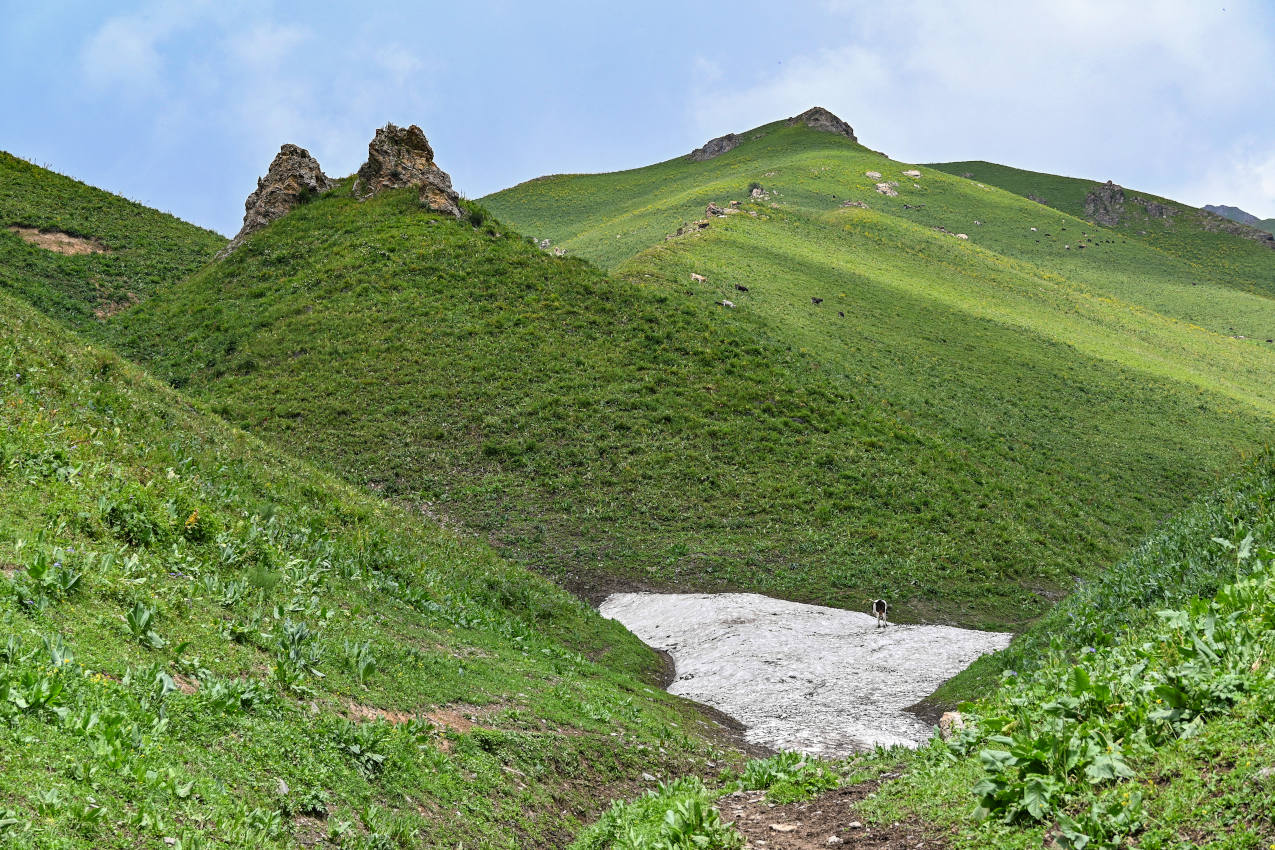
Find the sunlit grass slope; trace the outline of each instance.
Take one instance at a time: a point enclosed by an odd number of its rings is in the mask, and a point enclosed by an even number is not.
[[[612,797],[632,794],[644,771],[664,776],[696,769],[719,751],[706,742],[700,719],[644,680],[656,658],[626,632],[553,585],[498,558],[484,545],[440,530],[420,517],[348,487],[230,428],[111,353],[88,346],[7,294],[0,295],[0,633],[0,842],[7,847],[281,847],[286,846],[559,848]]]
[[[19,295],[54,317],[82,326],[94,322],[94,310],[116,310],[150,294],[159,284],[181,280],[209,260],[227,241],[220,235],[0,152],[0,289]],[[105,252],[66,256],[26,242],[7,229],[14,225],[46,231],[57,231],[91,240]]]
[[[1275,296],[1275,251],[1259,243],[1216,229],[1216,219],[1191,206],[1126,187],[1124,213],[1117,224],[1102,231],[1120,239],[1145,243],[1185,264],[1201,281],[1212,280],[1237,289]],[[1085,197],[1103,181],[1067,177],[1024,170],[985,161],[939,163],[929,167],[955,175],[968,175],[970,180],[1003,189],[1024,197],[1031,196],[1040,204],[1075,217],[1085,218]],[[1137,199],[1161,206],[1167,214],[1153,215],[1146,204],[1140,204]]]
[[[516,557],[591,593],[621,582],[699,588],[735,587],[857,608],[869,595],[889,594],[903,617],[1012,628],[1042,612],[1072,580],[1111,559],[1158,518],[1182,505],[1264,435],[1265,418],[1212,392],[1082,353],[1039,332],[1027,332],[936,298],[918,275],[852,273],[777,237],[752,254],[755,308],[724,310],[713,303],[731,290],[689,284],[689,272],[711,247],[756,228],[843,244],[842,212],[799,224],[764,206],[765,220],[737,214],[702,238],[668,244],[611,279],[578,260],[553,258],[488,220],[478,228],[422,214],[408,192],[357,204],[341,189],[289,214],[224,261],[111,321],[108,327],[120,345],[240,424],[434,515],[459,522]],[[995,262],[962,268],[939,237],[906,221],[888,235],[923,273],[946,261],[966,275],[951,282],[952,297],[1005,273]]]

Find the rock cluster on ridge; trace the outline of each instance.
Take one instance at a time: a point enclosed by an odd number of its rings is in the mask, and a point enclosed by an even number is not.
[[[743,141],[742,137],[734,133],[729,134],[709,140],[703,146],[692,151],[689,155],[690,160],[699,162],[708,160],[734,149]]]
[[[1086,195],[1084,206],[1084,216],[1106,226],[1114,226],[1119,223],[1124,210],[1125,195],[1123,187],[1109,180],[1104,184],[1097,186]]]
[[[812,129],[825,132],[829,132],[845,136],[852,141],[858,141],[851,126],[825,108],[817,106],[787,120],[787,126],[802,124]]]
[[[218,253],[218,258],[224,257],[239,246],[247,236],[286,214],[309,198],[331,187],[331,182],[323,173],[317,160],[306,150],[294,144],[284,144],[273,160],[265,177],[258,179],[257,189],[249,195],[245,202],[245,213],[242,227],[229,244]]]
[[[435,164],[432,149],[422,130],[416,124],[403,128],[390,123],[378,130],[369,145],[368,159],[359,169],[353,191],[356,197],[368,198],[390,188],[419,187],[420,201],[430,209],[460,218],[459,198],[452,186],[450,177]]]

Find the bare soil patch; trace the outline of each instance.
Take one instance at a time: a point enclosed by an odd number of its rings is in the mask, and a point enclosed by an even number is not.
[[[57,230],[42,231],[38,229],[11,224],[8,228],[26,242],[56,253],[67,255],[76,255],[108,253],[109,249],[94,240],[76,236]]]
[[[135,293],[127,292],[123,298],[103,303],[93,310],[94,316],[98,321],[104,321],[136,305],[140,300]]]
[[[942,834],[933,826],[917,821],[905,821],[886,826],[866,825],[856,816],[854,804],[876,791],[879,783],[867,782],[828,792],[806,802],[777,805],[766,802],[765,792],[753,791],[737,792],[722,798],[718,803],[723,819],[735,822],[735,828],[745,837],[747,850],[827,850],[831,847],[844,848],[876,848],[880,850],[937,850],[948,846]]]

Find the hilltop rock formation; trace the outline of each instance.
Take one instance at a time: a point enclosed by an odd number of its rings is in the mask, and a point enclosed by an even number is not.
[[[353,190],[354,196],[364,199],[389,189],[419,187],[420,201],[430,209],[460,218],[459,198],[452,186],[450,177],[435,164],[433,151],[421,129],[415,125],[403,128],[390,123],[378,130],[369,145],[369,158],[359,169]]]
[[[815,130],[833,133],[845,136],[854,142],[858,141],[851,126],[825,108],[816,106],[797,116],[789,118],[786,123],[790,126],[801,124]]]
[[[315,195],[331,188],[331,182],[323,173],[318,162],[304,149],[292,144],[284,144],[272,162],[265,177],[258,179],[257,189],[246,198],[244,219],[241,229],[226,247],[216,257],[222,258],[237,248],[247,236],[286,214]]]
[[[693,161],[702,162],[713,158],[736,148],[743,140],[742,136],[732,133],[709,140],[703,146],[692,151],[688,157]]]
[[[1122,187],[1109,180],[1104,184],[1096,187],[1086,195],[1084,211],[1086,217],[1106,226],[1114,226],[1119,223],[1124,211],[1125,193]]]

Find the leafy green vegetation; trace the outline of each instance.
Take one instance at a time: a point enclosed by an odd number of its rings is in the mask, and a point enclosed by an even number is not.
[[[645,683],[657,659],[630,635],[551,584],[408,512],[346,487],[226,426],[113,354],[85,344],[2,292],[5,321],[0,340],[0,836],[11,847],[130,847],[167,842],[178,847],[283,847],[300,843],[363,848],[408,846],[559,847],[598,812],[597,797],[626,796],[644,770],[675,776],[729,756],[709,743],[699,715]]]
[[[743,839],[720,816],[713,804],[716,795],[710,792],[699,779],[694,777],[661,784],[658,788],[632,801],[616,801],[599,821],[585,829],[571,845],[569,850],[696,850],[701,847],[717,850],[736,850],[743,847]]]
[[[865,816],[880,823],[912,815],[955,832],[953,847],[1032,847],[1046,838],[1063,847],[1234,847],[1267,848],[1275,836],[1269,803],[1275,765],[1275,740],[1269,732],[1275,685],[1271,662],[1275,649],[1275,556],[1268,544],[1275,529],[1271,457],[1265,457],[1257,470],[1160,531],[1133,560],[1159,563],[1160,571],[1143,569],[1143,580],[1169,588],[1176,577],[1196,572],[1177,562],[1219,556],[1230,575],[1212,596],[1185,600],[1171,609],[1129,611],[1107,618],[1114,630],[1084,622],[1067,635],[1067,619],[1054,623],[1065,645],[1096,634],[1093,645],[1035,656],[1026,670],[1007,671],[991,696],[963,707],[965,727],[947,743],[936,741],[914,754],[900,754],[908,769],[861,806]],[[1230,528],[1237,538],[1204,536],[1201,519],[1222,506],[1246,506]],[[1120,585],[1118,566],[1108,584],[1118,590],[1110,605],[1116,608],[1134,597]]]
[[[0,289],[18,295],[56,318],[83,327],[92,324],[96,313],[103,316],[143,299],[161,285],[182,280],[206,262],[227,242],[223,236],[39,167],[0,151]],[[62,233],[87,239],[106,250],[102,253],[66,255],[29,243],[7,228],[15,226]]]

